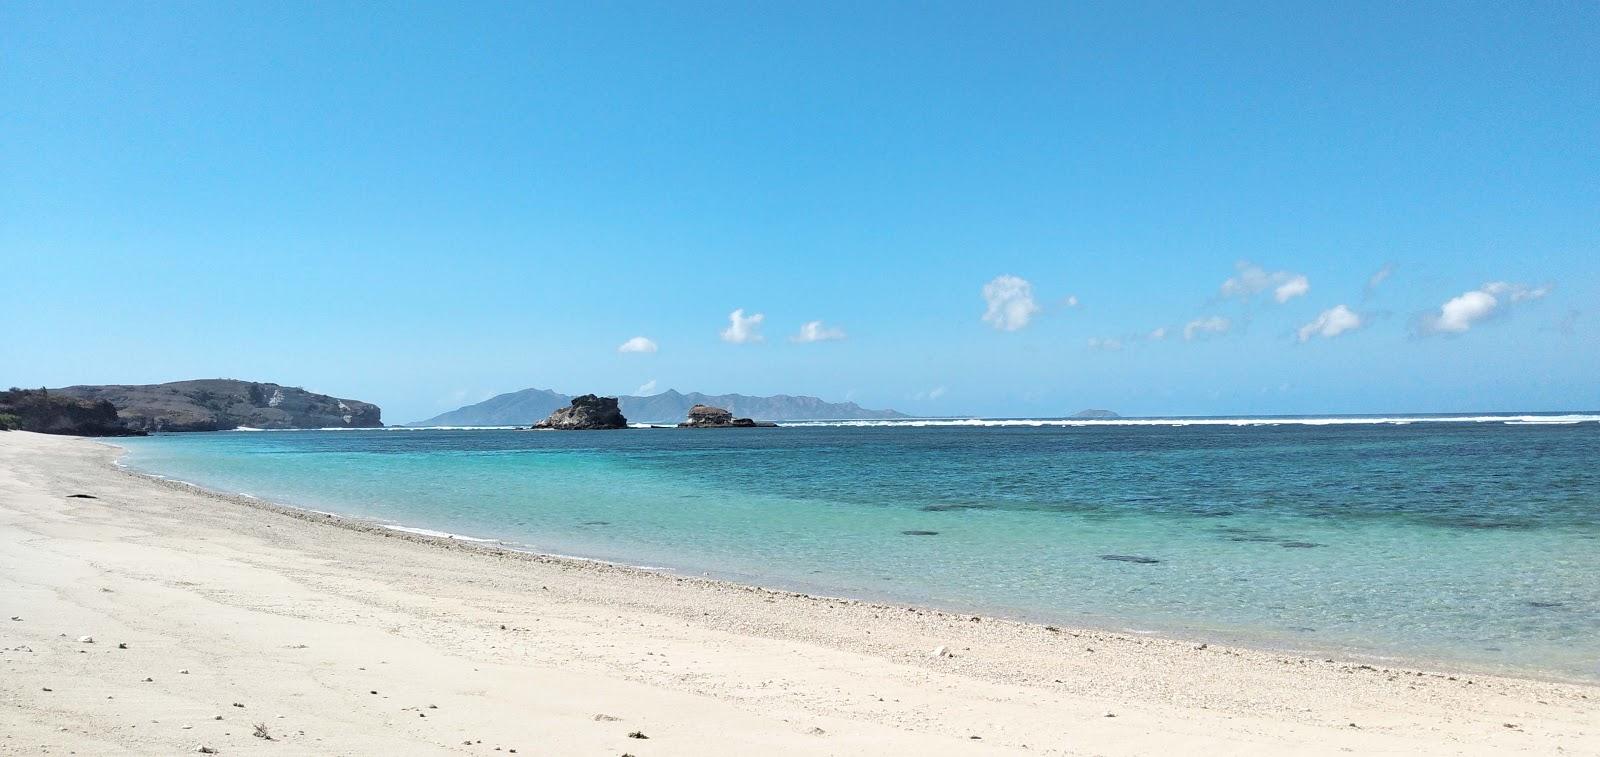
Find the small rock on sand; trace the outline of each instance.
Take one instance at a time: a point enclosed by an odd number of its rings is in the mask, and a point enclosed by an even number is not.
[[[598,722],[613,722],[621,720],[618,717],[602,713],[600,714],[596,714],[593,719]]]
[[[943,657],[949,657],[950,653],[947,647],[942,645],[933,649],[930,653],[930,657],[940,658]]]

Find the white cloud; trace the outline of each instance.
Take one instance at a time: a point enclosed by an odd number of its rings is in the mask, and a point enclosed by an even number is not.
[[[655,393],[657,388],[657,379],[651,379],[638,387],[635,392],[636,395],[645,396]]]
[[[1062,301],[1064,305],[1069,308],[1076,307],[1080,304],[1079,298],[1075,295],[1070,295]]]
[[[1488,283],[1476,290],[1468,291],[1445,302],[1436,313],[1425,314],[1418,322],[1417,331],[1422,335],[1466,332],[1476,323],[1503,311],[1510,304],[1543,298],[1551,291],[1549,286],[1533,287],[1522,284],[1499,281]]]
[[[1088,345],[1090,349],[1106,351],[1116,351],[1122,349],[1123,343],[1120,339],[1114,338],[1099,338],[1096,337],[1088,339]]]
[[[1277,286],[1274,292],[1274,299],[1279,303],[1284,303],[1295,297],[1304,295],[1310,290],[1309,279],[1303,275],[1297,275]]]
[[[616,350],[620,353],[654,353],[658,351],[658,346],[654,341],[643,336],[636,336],[622,343]]]
[[[1026,280],[1012,275],[1001,275],[984,285],[982,293],[988,307],[981,320],[999,330],[1015,331],[1025,327],[1040,310],[1033,297],[1031,284]]]
[[[730,326],[721,332],[721,338],[725,341],[736,344],[758,342],[762,342],[764,338],[759,331],[761,325],[764,320],[764,314],[757,313],[746,317],[742,308],[731,312],[729,316]]]
[[[1298,331],[1298,340],[1303,343],[1315,336],[1330,338],[1345,332],[1360,328],[1363,324],[1362,317],[1342,303],[1321,313],[1312,321],[1302,326]]]
[[[1153,341],[1157,341],[1164,340],[1169,332],[1166,327],[1159,327],[1148,333],[1148,338]]]
[[[1192,320],[1185,325],[1183,332],[1185,340],[1190,340],[1212,334],[1223,334],[1230,330],[1232,324],[1229,319],[1219,316],[1213,316],[1205,318]]]
[[[1482,290],[1473,290],[1451,299],[1442,305],[1439,314],[1429,319],[1430,331],[1437,332],[1459,333],[1469,330],[1472,324],[1489,316],[1498,308],[1499,302],[1496,297]]]
[[[845,331],[836,327],[827,327],[819,320],[803,323],[798,334],[790,338],[793,342],[806,343],[846,339]]]
[[[933,389],[928,392],[928,399],[932,400],[940,398],[946,393],[947,389],[943,386],[940,386]]]
[[[1309,280],[1305,275],[1286,271],[1269,272],[1259,266],[1247,261],[1239,261],[1236,265],[1237,275],[1226,279],[1220,288],[1220,294],[1225,297],[1236,297],[1247,298],[1271,288],[1277,302],[1283,303],[1293,298],[1306,294],[1310,288]]]

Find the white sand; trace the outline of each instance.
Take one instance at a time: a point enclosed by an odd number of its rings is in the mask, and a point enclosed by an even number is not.
[[[516,555],[288,511],[138,477],[112,468],[113,450],[88,440],[0,432],[0,753],[180,753],[206,744],[224,754],[509,753],[549,755],[864,754],[1600,754],[1600,687],[1470,675],[1445,676],[1225,647],[1065,629],[772,591],[578,561]],[[274,740],[251,735],[261,722]],[[954,657],[930,657],[943,644]]]

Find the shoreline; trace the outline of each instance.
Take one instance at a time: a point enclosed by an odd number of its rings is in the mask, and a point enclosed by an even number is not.
[[[923,611],[958,620],[978,616],[986,620],[1039,628],[1059,628],[1069,632],[1119,637],[1126,641],[1152,640],[1184,646],[1202,645],[1268,655],[1447,677],[1485,676],[1600,687],[1600,667],[1595,677],[1587,678],[1545,668],[1488,665],[1421,655],[1358,649],[1337,644],[1297,646],[1287,643],[1287,637],[1228,630],[1196,630],[1192,633],[1160,628],[1148,631],[1110,625],[1115,619],[1105,618],[1106,624],[1049,618],[1017,610],[1002,612],[979,606],[960,608],[913,600],[828,593],[827,589],[735,578],[708,571],[694,572],[663,566],[638,565],[621,560],[555,552],[496,538],[451,533],[416,525],[348,515],[292,505],[241,492],[230,492],[126,466],[122,461],[132,450],[110,441],[95,438],[94,442],[118,453],[104,464],[108,470],[161,486],[171,486],[229,502],[315,523],[407,540],[428,546],[469,551],[477,550],[491,556],[532,559],[538,562],[602,566],[647,577],[664,577],[698,581],[734,590],[755,590],[809,601],[854,603],[884,611]]]
[[[0,626],[1,751],[41,745],[138,752],[192,751],[202,735],[229,753],[279,749],[463,753],[521,746],[521,752],[645,754],[920,752],[924,753],[1149,754],[1185,750],[1255,754],[1399,751],[1409,753],[1600,753],[1600,686],[1478,673],[1455,675],[1112,632],[1065,628],[774,589],[412,533],[154,477],[111,464],[116,448],[83,440],[10,432],[0,442],[0,614],[23,618]],[[229,699],[265,719],[280,744],[251,737]],[[99,644],[79,644],[75,635],[93,633]],[[651,740],[628,739],[635,727]]]

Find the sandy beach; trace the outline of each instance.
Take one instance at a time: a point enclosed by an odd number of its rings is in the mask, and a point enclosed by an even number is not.
[[[1600,686],[1389,668],[1196,642],[1148,638],[797,594],[419,536],[140,477],[114,467],[115,449],[90,440],[7,431],[0,443],[0,753],[111,753],[408,754],[695,755],[718,754],[1600,754]]]

